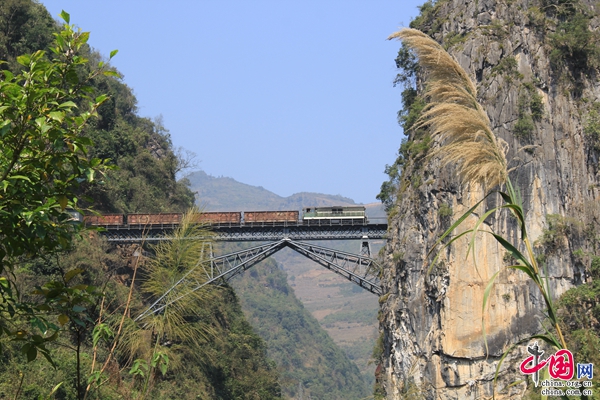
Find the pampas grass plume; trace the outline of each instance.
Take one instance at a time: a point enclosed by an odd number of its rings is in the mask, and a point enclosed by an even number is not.
[[[425,73],[425,96],[428,102],[415,127],[429,127],[432,137],[441,143],[441,147],[431,155],[440,156],[443,165],[453,164],[457,166],[461,179],[466,183],[480,183],[487,187],[492,187],[505,183],[508,177],[506,155],[507,143],[495,136],[491,128],[489,118],[477,100],[477,92],[476,87],[462,67],[433,39],[416,29],[405,28],[391,35],[388,39],[399,39],[417,55],[419,64]]]

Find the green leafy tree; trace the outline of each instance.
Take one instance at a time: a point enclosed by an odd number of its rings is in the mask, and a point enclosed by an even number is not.
[[[65,22],[62,30],[58,32],[48,54],[42,50],[15,58],[22,68],[21,72],[14,74],[8,70],[1,71],[0,80],[0,187],[0,336],[23,341],[29,360],[35,359],[38,350],[48,358],[45,342],[55,339],[56,325],[41,315],[48,311],[47,304],[19,302],[19,290],[13,268],[25,257],[47,257],[70,248],[74,236],[81,227],[72,221],[68,210],[77,208],[78,192],[83,184],[92,182],[108,168],[101,159],[88,157],[87,150],[93,141],[80,133],[107,96],[89,98],[91,80],[99,74],[113,75],[113,71],[104,71],[102,62],[91,71],[85,71],[88,60],[78,54],[89,38],[89,33],[76,30],[69,23],[69,14],[63,11],[61,15]],[[32,322],[29,326],[22,324],[23,319]],[[57,288],[46,293],[54,295]]]

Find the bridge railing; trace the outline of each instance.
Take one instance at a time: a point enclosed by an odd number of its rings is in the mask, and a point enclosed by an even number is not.
[[[208,226],[215,229],[245,227],[249,228],[274,227],[288,227],[319,226],[323,227],[332,226],[359,226],[380,225],[387,224],[387,219],[383,218],[374,218],[368,221],[348,219],[331,220],[327,219],[316,219],[300,221],[263,222],[242,222],[238,223],[232,222],[219,222],[208,224]],[[109,230],[137,230],[152,229],[169,230],[177,228],[180,224],[176,223],[155,223],[153,224],[124,224],[120,225],[114,224],[93,224],[95,226]]]

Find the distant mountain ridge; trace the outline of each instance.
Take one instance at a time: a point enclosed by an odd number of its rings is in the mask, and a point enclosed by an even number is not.
[[[190,182],[191,191],[196,192],[196,201],[199,206],[203,207],[205,211],[254,211],[277,210],[300,210],[304,207],[311,206],[347,206],[356,204],[352,199],[338,195],[332,195],[306,192],[296,193],[287,197],[282,197],[260,186],[254,186],[242,183],[228,177],[216,177],[209,175],[203,171],[197,171],[185,176]]]

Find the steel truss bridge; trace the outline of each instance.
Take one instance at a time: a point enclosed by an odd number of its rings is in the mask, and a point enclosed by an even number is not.
[[[213,256],[210,249],[210,257],[196,265],[193,270],[200,268],[206,279],[201,282],[190,281],[191,270],[140,315],[135,320],[139,320],[149,315],[161,312],[166,307],[209,284],[222,284],[286,247],[291,249],[332,271],[373,294],[381,296],[380,272],[381,267],[371,256],[369,240],[384,239],[387,232],[387,223],[364,224],[321,221],[317,224],[295,223],[284,223],[224,224],[210,226],[215,235],[211,240],[233,242],[267,242],[257,246],[220,256]],[[175,223],[149,226],[136,225],[106,226],[102,233],[109,242],[126,243],[157,242],[163,240],[170,240],[169,232],[178,227]],[[356,254],[328,248],[305,242],[305,240],[361,240],[360,253]]]
[[[387,232],[387,223],[375,223],[365,224],[342,220],[339,224],[329,221],[321,221],[308,223],[251,223],[237,224],[231,223],[211,225],[211,230],[215,235],[212,240],[233,242],[252,241],[275,241],[287,238],[294,240],[360,240],[364,237],[368,239],[383,239]],[[100,226],[106,229],[101,233],[111,242],[151,242],[163,240],[169,240],[168,233],[177,228],[179,224],[155,224],[150,226],[137,224],[133,225]]]

